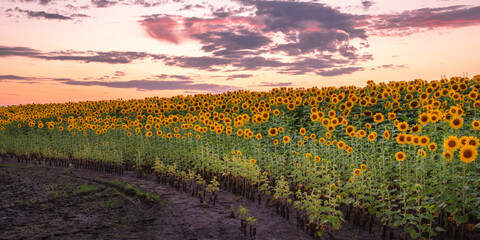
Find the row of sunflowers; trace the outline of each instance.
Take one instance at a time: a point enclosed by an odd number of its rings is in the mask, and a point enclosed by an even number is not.
[[[0,107],[0,152],[27,155],[40,153],[44,156],[68,159],[85,159],[110,163],[129,164],[144,169],[161,164],[173,166],[181,171],[204,169],[212,172],[243,177],[259,188],[262,194],[274,196],[294,205],[297,210],[308,216],[307,221],[330,231],[340,228],[347,212],[361,212],[381,219],[382,224],[391,228],[401,227],[414,238],[430,238],[456,228],[463,236],[480,227],[480,165],[478,159],[480,120],[480,74],[471,79],[459,77],[429,81],[422,80],[382,83],[368,81],[366,87],[276,88],[267,92],[239,91],[216,94],[201,94],[168,98],[154,97],[146,99],[75,102],[56,104],[34,104]],[[286,182],[292,187],[285,189],[276,185]]]

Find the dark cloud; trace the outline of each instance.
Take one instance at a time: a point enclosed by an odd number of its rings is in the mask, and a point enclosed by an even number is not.
[[[186,68],[194,68],[201,69],[209,71],[217,71],[220,70],[213,67],[225,66],[230,65],[235,60],[217,57],[167,57],[164,61],[166,65],[171,66],[178,66]]]
[[[460,5],[437,8],[425,8],[401,12],[403,13],[371,16],[359,16],[358,19],[362,26],[370,32],[368,33],[384,36],[402,36],[434,29],[443,28],[455,28],[478,25],[480,24],[480,6],[475,7],[471,7]]]
[[[24,10],[17,7],[14,9],[9,9],[5,11],[9,12],[13,12],[14,11],[22,14],[28,17],[29,18],[41,18],[51,20],[72,20],[76,18],[86,17],[90,17],[88,15],[82,14],[73,14],[69,16],[56,13],[48,13],[44,11],[36,11]]]
[[[31,57],[35,57],[39,55],[41,53],[37,50],[31,49],[32,48],[20,47],[12,47],[0,46],[0,57],[16,56]]]
[[[169,57],[165,59],[166,65],[201,69],[209,71],[217,71],[222,68],[226,71],[261,70],[271,70],[287,74],[303,74],[309,72],[315,73],[324,69],[338,68],[369,60],[365,55],[361,55],[356,47],[351,44],[351,39],[360,39],[363,43],[362,48],[367,48],[365,30],[356,28],[355,24],[356,16],[344,13],[322,4],[315,3],[271,1],[252,2],[240,1],[243,6],[238,9],[232,9],[224,7],[217,8],[211,6],[213,18],[189,18],[176,15],[154,15],[144,16],[140,23],[151,37],[160,41],[176,44],[180,44],[187,39],[198,41],[202,46],[204,56],[196,57]],[[251,11],[251,15],[238,17],[237,13]],[[277,38],[283,38],[284,42],[278,43]],[[276,54],[277,58],[269,57]]]
[[[230,32],[226,31],[220,32],[210,32],[193,36],[200,40],[203,45],[202,49],[206,52],[210,52],[229,51],[232,53],[239,50],[252,50],[257,49],[270,43],[271,41],[268,37],[264,36],[259,33],[253,32],[246,30],[242,30],[238,32]]]
[[[163,90],[200,90],[215,93],[219,93],[228,91],[232,91],[240,89],[240,88],[232,86],[214,84],[202,83],[196,83],[193,81],[165,81],[143,80],[117,81],[78,81],[69,79],[67,80],[60,80],[59,82],[63,84],[69,85],[82,86],[101,86],[111,88],[134,88],[140,91]]]
[[[117,4],[118,3],[114,1],[102,0],[91,0],[92,5],[98,8],[104,8],[113,6]]]
[[[73,61],[79,61],[87,63],[90,63],[94,62],[98,63],[119,64],[127,64],[132,62],[136,60],[149,59],[160,60],[166,57],[163,55],[155,54],[151,54],[143,52],[118,52],[120,51],[102,52],[88,51],[84,52],[68,50],[69,51],[63,51],[51,52],[43,53],[37,50],[29,48],[23,47],[14,47],[0,46],[0,57],[17,56],[27,57],[48,60]]]
[[[236,80],[234,79],[241,78],[249,78],[253,76],[252,74],[233,74],[235,75],[231,75],[226,78],[227,81]]]
[[[30,78],[23,77],[14,75],[0,75],[0,81],[11,80],[30,80]]]
[[[381,65],[376,68],[394,69],[408,68],[408,65],[406,64],[397,65],[391,64],[383,64],[385,65]],[[375,68],[370,69],[373,70],[375,70]]]
[[[115,77],[121,77],[126,76],[126,73],[122,71],[115,71],[114,76]]]
[[[133,88],[139,91],[164,90],[187,90],[194,91],[199,90],[214,93],[220,93],[228,91],[233,91],[241,89],[241,88],[233,86],[204,83],[198,83],[188,80],[181,81],[175,80],[172,81],[168,80],[141,80],[115,81],[109,80],[108,74],[100,78],[102,80],[92,81],[82,81],[65,78],[49,78],[27,77],[12,75],[0,75],[0,82],[18,82],[30,84],[35,83],[43,83],[46,81],[53,81],[61,84],[79,86],[101,86],[111,88]],[[169,75],[168,77],[172,78],[187,79],[179,75]]]
[[[366,10],[367,10],[376,3],[372,2],[374,1],[362,1],[361,3],[363,8]]]
[[[355,16],[350,14],[343,13],[337,10],[323,4],[300,2],[286,2],[272,1],[262,2],[256,2],[257,12],[256,11],[257,16],[263,18],[265,25],[263,32],[278,32],[278,31],[289,34],[292,31],[303,31],[310,32],[324,29],[329,30],[337,30],[346,32],[352,38],[366,38],[364,30],[354,28]]]
[[[363,68],[361,67],[347,67],[343,68],[337,68],[329,70],[317,72],[319,73],[316,74],[327,77],[333,76],[337,76],[341,75],[350,74],[354,72],[363,70]]]
[[[165,79],[170,78],[170,79],[187,80],[191,80],[191,77],[182,75],[171,75],[166,74],[162,74],[154,76],[160,79]]]

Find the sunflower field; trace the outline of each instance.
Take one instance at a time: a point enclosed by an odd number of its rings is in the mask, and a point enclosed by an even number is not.
[[[202,94],[167,98],[155,97],[145,99],[75,102],[56,104],[34,104],[0,107],[0,154],[4,157],[13,157],[42,164],[54,164],[122,173],[123,169],[136,170],[140,174],[156,174],[160,176],[174,176],[178,179],[194,179],[196,174],[201,173],[206,182],[218,181],[236,185],[240,194],[276,204],[278,212],[287,218],[292,210],[297,212],[297,221],[316,238],[327,232],[332,235],[347,220],[368,227],[377,218],[385,228],[401,228],[413,238],[434,238],[440,234],[462,237],[480,227],[480,165],[478,158],[480,119],[480,74],[471,79],[459,77],[430,81],[420,80],[376,84],[371,80],[366,87],[276,88],[267,92],[239,91],[216,94]]]

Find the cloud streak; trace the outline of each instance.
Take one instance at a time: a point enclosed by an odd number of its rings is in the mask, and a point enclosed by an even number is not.
[[[480,25],[480,6],[472,7],[461,5],[438,8],[425,8],[413,10],[395,14],[390,14],[371,16],[359,16],[358,19],[363,27],[372,35],[389,36],[404,36],[429,30],[444,28],[457,28],[471,26]]]
[[[184,80],[180,81],[176,80],[139,80],[117,81],[100,81],[96,80],[90,81],[80,80],[76,80],[68,78],[47,78],[27,77],[15,75],[0,75],[0,82],[15,82],[32,84],[30,83],[45,83],[45,81],[51,81],[66,85],[79,86],[100,86],[109,88],[130,89],[135,89],[139,91],[168,90],[173,90],[202,91],[214,93],[220,93],[242,89],[242,88],[234,86],[205,83],[200,83],[190,80]],[[168,78],[185,78],[179,75],[169,75]]]

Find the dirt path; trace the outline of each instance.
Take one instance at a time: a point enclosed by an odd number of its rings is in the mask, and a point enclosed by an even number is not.
[[[218,203],[213,207],[205,208],[197,198],[172,188],[156,183],[152,177],[136,178],[133,172],[127,172],[122,176],[76,169],[71,174],[64,168],[51,167],[47,169],[37,166],[0,161],[0,191],[2,195],[0,202],[0,239],[36,238],[43,239],[80,239],[98,239],[102,238],[127,239],[139,238],[146,239],[251,239],[240,231],[240,218],[230,218],[230,206],[243,206],[250,210],[252,215],[258,219],[258,223],[256,239],[312,239],[304,232],[296,228],[292,220],[288,221],[278,216],[272,208],[266,208],[229,192],[220,191]],[[125,189],[113,184],[119,181],[124,182],[160,196],[160,202],[143,202],[135,196],[123,193]],[[79,189],[89,186],[95,189],[85,193],[79,193]]]
[[[264,202],[260,205],[240,196],[224,190],[219,191],[217,205],[205,209],[198,198],[165,185],[157,183],[152,175],[137,179],[134,172],[126,172],[121,176],[108,173],[77,169],[70,174],[66,168],[33,166],[32,164],[22,164],[12,160],[0,159],[0,221],[0,239],[34,238],[39,239],[142,239],[230,239],[251,239],[240,230],[240,218],[230,218],[230,207],[237,209],[242,206],[250,210],[251,215],[258,220],[256,239],[287,239],[312,239],[306,232],[296,227],[296,212],[291,212],[289,221],[277,215],[274,207],[265,207]],[[369,240],[380,239],[380,224],[375,224],[371,233],[346,221],[335,235],[337,240],[348,239]],[[155,201],[135,193],[134,187],[159,196]],[[80,192],[89,185],[92,190]],[[322,239],[328,239],[327,235]]]

